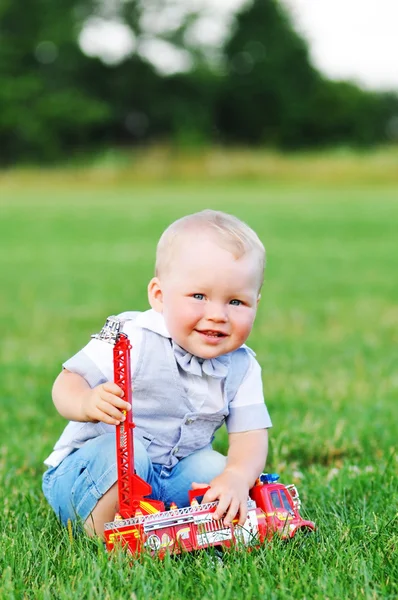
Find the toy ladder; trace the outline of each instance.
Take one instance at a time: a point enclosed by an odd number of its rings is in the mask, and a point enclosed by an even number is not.
[[[124,519],[133,518],[139,510],[143,514],[150,514],[164,510],[163,502],[143,498],[152,493],[152,487],[134,472],[134,454],[133,431],[134,425],[132,409],[124,412],[125,420],[116,426],[116,449],[118,476],[119,514]],[[130,356],[131,345],[127,335],[118,332],[113,350],[114,376],[114,381],[124,392],[124,398],[132,407],[132,390]]]

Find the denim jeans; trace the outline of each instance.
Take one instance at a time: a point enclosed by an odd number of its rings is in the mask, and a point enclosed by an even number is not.
[[[109,433],[97,437],[88,441],[81,447],[68,456],[56,467],[49,468],[43,475],[43,491],[49,503],[64,525],[69,519],[85,521],[99,500],[117,480],[116,447],[115,434]],[[149,497],[163,501],[167,507],[173,501],[180,507],[188,506],[188,492],[193,481],[200,483],[208,483],[225,469],[226,457],[213,450],[210,445],[182,459],[173,467],[168,468],[163,465],[152,463],[144,446],[139,440],[135,439],[134,444],[135,469],[137,474],[152,486],[152,493]]]

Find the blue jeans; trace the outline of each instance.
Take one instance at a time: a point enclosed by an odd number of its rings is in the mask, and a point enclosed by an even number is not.
[[[43,492],[49,503],[62,522],[66,524],[68,520],[86,520],[95,507],[98,501],[117,480],[116,447],[115,434],[111,433],[102,435],[88,441],[81,447],[65,458],[57,467],[50,468],[43,474]],[[209,446],[182,459],[173,467],[168,468],[163,465],[152,463],[144,446],[139,440],[134,439],[135,472],[152,486],[152,493],[149,497],[163,501],[167,507],[173,501],[180,507],[189,506],[188,493],[193,481],[200,483],[208,483],[223,471],[226,465],[226,457],[215,451]]]

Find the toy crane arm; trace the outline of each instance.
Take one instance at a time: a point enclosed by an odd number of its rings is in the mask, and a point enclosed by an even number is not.
[[[163,510],[164,506],[162,502],[151,500],[145,500],[144,496],[150,495],[152,491],[151,486],[134,472],[134,455],[133,432],[135,425],[133,421],[133,415],[132,410],[123,412],[126,419],[116,427],[116,450],[118,474],[119,512],[123,518],[132,518],[139,509],[143,515]],[[124,391],[124,398],[132,407],[132,390],[130,356],[131,345],[127,336],[123,333],[116,333],[113,351],[114,375],[114,382]]]

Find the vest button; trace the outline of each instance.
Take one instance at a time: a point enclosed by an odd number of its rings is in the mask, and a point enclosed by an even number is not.
[[[193,423],[193,419],[189,418],[187,418],[185,422],[185,424],[189,425]]]
[[[173,455],[176,455],[178,453],[179,449],[178,447],[175,447],[173,451],[172,452]]]

